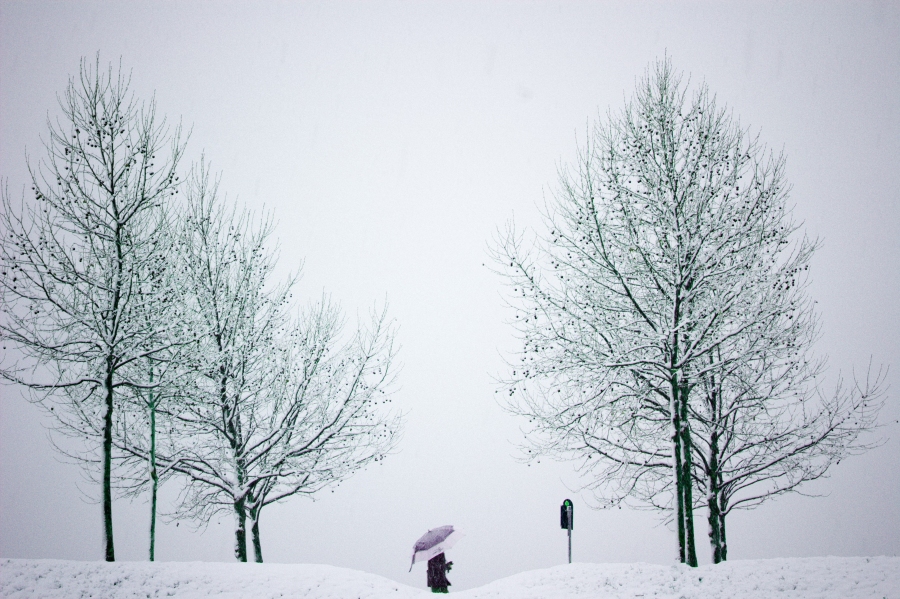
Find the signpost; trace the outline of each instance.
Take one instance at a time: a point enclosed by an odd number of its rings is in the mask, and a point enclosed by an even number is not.
[[[573,502],[569,499],[565,499],[561,507],[560,513],[561,515],[561,528],[568,530],[568,562],[571,563],[571,538],[573,527]]]

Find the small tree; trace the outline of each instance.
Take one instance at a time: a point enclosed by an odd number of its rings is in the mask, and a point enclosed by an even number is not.
[[[176,257],[182,277],[188,327],[204,333],[183,365],[186,371],[180,409],[173,417],[173,454],[160,458],[173,470],[189,477],[182,496],[187,515],[206,521],[214,513],[226,508],[235,518],[235,555],[241,561],[247,561],[246,530],[249,467],[254,445],[251,439],[257,425],[256,406],[265,404],[275,382],[273,375],[276,361],[275,338],[287,324],[287,305],[291,283],[269,290],[275,259],[266,244],[273,228],[269,220],[255,226],[249,213],[239,213],[225,207],[218,196],[218,180],[212,180],[205,164],[200,162],[189,182]]]
[[[47,157],[31,173],[34,201],[16,207],[4,191],[0,255],[4,318],[0,330],[4,346],[11,346],[21,361],[3,364],[2,377],[32,389],[35,398],[55,416],[60,433],[84,440],[89,448],[73,457],[101,465],[105,559],[115,560],[112,521],[112,482],[114,414],[124,389],[153,388],[154,384],[130,366],[172,346],[168,329],[166,289],[144,287],[142,278],[157,267],[161,244],[160,214],[176,191],[176,168],[183,151],[178,128],[172,134],[156,116],[155,103],[137,105],[129,91],[129,80],[120,70],[101,71],[98,60],[93,69],[82,59],[79,77],[71,79],[61,103],[63,121],[49,122],[50,136],[46,143]],[[92,458],[91,445],[101,443],[101,459]]]
[[[358,326],[352,338],[342,343],[340,332],[343,327],[337,307],[324,300],[301,315],[299,322],[280,343],[276,389],[267,403],[258,406],[266,426],[260,427],[256,452],[258,456],[251,466],[249,512],[255,561],[263,562],[258,522],[263,507],[295,495],[311,495],[330,485],[338,484],[369,463],[382,461],[395,446],[402,423],[400,416],[380,409],[379,405],[389,403],[394,373],[394,332],[384,312],[373,313],[371,327]]]
[[[548,232],[530,246],[511,228],[498,240],[496,257],[510,283],[523,349],[508,381],[510,411],[529,418],[529,452],[580,460],[580,470],[592,478],[587,484],[607,506],[632,498],[641,505],[669,510],[677,527],[680,561],[696,566],[692,511],[701,498],[693,493],[703,470],[715,472],[708,486],[720,501],[759,474],[745,459],[750,448],[778,450],[777,426],[795,436],[813,432],[796,413],[809,403],[779,407],[810,375],[804,351],[815,337],[815,316],[798,280],[815,246],[810,240],[792,238],[797,228],[787,217],[783,157],[771,155],[739,127],[701,84],[691,98],[669,61],[662,61],[642,79],[623,112],[595,125],[579,154],[577,168],[560,173],[560,186],[544,214]],[[795,467],[814,454],[785,447]],[[721,410],[723,393],[742,408]],[[767,471],[770,478],[790,462],[786,457]],[[730,454],[739,439],[747,443],[740,458]],[[720,478],[723,458],[728,464],[728,483]],[[837,439],[826,433],[819,447]],[[725,444],[722,428],[731,436]]]
[[[119,489],[125,496],[134,497],[141,495],[149,484],[150,490],[149,561],[155,561],[156,527],[158,512],[158,493],[161,483],[174,473],[166,467],[160,467],[157,457],[160,452],[164,455],[170,454],[173,441],[171,415],[178,412],[186,370],[180,366],[196,343],[197,331],[178,330],[173,332],[174,343],[168,350],[150,355],[132,365],[136,376],[148,380],[149,387],[127,388],[113,428],[113,444],[122,457],[118,474]],[[183,306],[176,294],[168,299],[176,308],[167,313],[173,322],[183,322]]]
[[[393,330],[382,313],[368,330],[361,327],[349,342],[340,341],[341,320],[336,308],[324,299],[293,325],[287,311],[293,281],[272,288],[270,281],[275,262],[267,245],[272,227],[267,221],[256,227],[249,214],[226,209],[218,197],[218,183],[201,163],[190,180],[177,257],[182,280],[187,327],[203,334],[181,363],[176,402],[163,409],[169,431],[165,450],[157,449],[156,459],[166,472],[182,473],[188,479],[181,496],[179,515],[206,521],[216,513],[231,513],[235,519],[235,556],[247,562],[247,521],[249,517],[256,561],[262,561],[259,521],[263,507],[297,494],[310,494],[339,481],[370,462],[382,459],[394,444],[400,422],[396,416],[382,416],[376,406],[386,400],[393,375]],[[123,450],[145,461],[150,455],[146,442],[123,445]]]
[[[780,351],[793,347],[806,354],[807,344],[779,344],[772,340],[769,351],[741,369],[708,374],[698,387],[700,399],[695,406],[695,479],[702,490],[708,512],[709,538],[713,564],[727,560],[726,517],[732,510],[753,508],[774,497],[798,490],[803,484],[826,476],[829,469],[848,456],[861,453],[878,444],[860,435],[877,428],[877,415],[884,401],[883,390],[885,371],[881,369],[873,378],[871,367],[862,386],[856,381],[848,390],[839,379],[833,393],[825,395],[817,378],[824,369],[824,361],[796,360],[779,359]],[[786,334],[784,339],[797,339]],[[801,323],[802,330],[809,323]]]

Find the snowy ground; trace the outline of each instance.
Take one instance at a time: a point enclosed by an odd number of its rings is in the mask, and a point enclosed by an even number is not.
[[[692,569],[684,567],[643,564],[574,564],[523,573],[473,589],[452,594],[462,599],[556,599],[671,598],[676,599],[755,598],[900,599],[900,557],[849,558],[829,557],[738,561]],[[55,560],[4,560],[0,560],[0,597],[7,599],[24,597],[57,598],[106,598],[111,599],[173,597],[188,599],[212,597],[265,599],[270,598],[345,599],[434,597],[425,590],[408,587],[376,575],[324,565],[194,563],[82,562]]]

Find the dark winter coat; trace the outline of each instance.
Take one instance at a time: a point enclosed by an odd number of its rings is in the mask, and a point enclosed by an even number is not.
[[[446,576],[447,570],[448,572],[453,562],[447,563],[443,552],[428,560],[427,571],[427,585],[433,589],[442,589],[445,593],[447,587],[451,585]]]

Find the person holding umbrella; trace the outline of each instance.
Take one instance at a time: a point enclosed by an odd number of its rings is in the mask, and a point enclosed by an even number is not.
[[[446,561],[444,553],[441,553],[436,556],[428,560],[427,569],[427,585],[431,588],[433,593],[449,593],[448,588],[451,584],[445,574],[452,569],[453,562]]]
[[[447,562],[443,551],[447,550],[463,535],[454,529],[452,525],[448,525],[429,530],[414,545],[411,566],[418,561],[428,560],[427,577],[427,584],[434,593],[449,593],[448,588],[451,584],[445,574],[451,570],[453,562]]]

